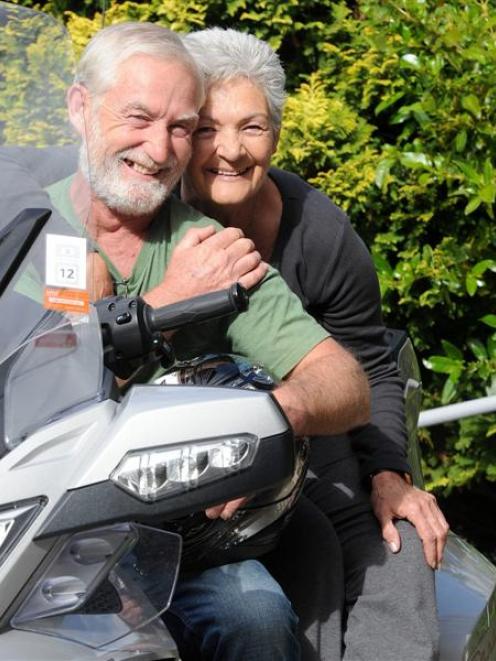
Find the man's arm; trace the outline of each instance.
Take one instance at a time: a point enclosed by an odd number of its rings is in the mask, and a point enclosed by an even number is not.
[[[332,435],[346,432],[353,428],[368,423],[370,414],[370,397],[368,381],[364,372],[355,358],[332,338],[328,338],[317,345],[301,360],[282,383],[273,393],[291,424],[296,435]]]
[[[368,382],[364,372],[354,357],[331,338],[327,338],[314,347],[296,366],[275,390],[274,395],[291,424],[296,435],[337,434],[345,432],[356,426],[366,424],[370,415],[370,396]],[[241,498],[206,509],[206,515],[213,519],[220,517],[227,521],[248,498]]]

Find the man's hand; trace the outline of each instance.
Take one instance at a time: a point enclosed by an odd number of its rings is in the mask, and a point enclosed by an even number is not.
[[[235,500],[212,507],[208,508],[205,512],[206,516],[211,519],[222,518],[223,520],[227,520],[231,518],[236,511],[247,502],[248,498],[244,497]]]
[[[440,567],[447,538],[449,527],[433,495],[412,486],[399,474],[391,471],[382,471],[372,477],[371,501],[376,516],[381,526],[384,540],[388,543],[393,552],[399,552],[401,545],[401,539],[393,519],[406,519],[414,525],[423,544],[425,559],[434,570]]]
[[[101,256],[95,252],[90,252],[87,256],[87,276],[88,290],[90,301],[94,302],[100,299],[113,294],[113,282],[106,265]]]
[[[253,241],[244,237],[243,232],[237,228],[226,228],[217,232],[212,225],[201,228],[191,228],[177,245],[173,252],[162,283],[157,287],[146,294],[144,298],[151,305],[156,307],[190,298],[202,294],[227,288],[237,281],[248,290],[259,283],[267,273],[268,265],[261,260],[260,252],[256,251]]]

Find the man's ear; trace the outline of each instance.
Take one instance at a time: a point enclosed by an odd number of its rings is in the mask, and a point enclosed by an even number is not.
[[[85,111],[88,105],[89,101],[88,93],[86,88],[79,84],[74,84],[69,89],[67,93],[67,103],[69,114],[69,118],[71,123],[80,136],[84,137],[85,133]]]

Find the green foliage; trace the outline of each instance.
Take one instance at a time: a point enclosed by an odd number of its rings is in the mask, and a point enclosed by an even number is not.
[[[287,100],[278,150],[274,161],[278,166],[297,172],[305,172],[307,180],[335,200],[338,194],[341,206],[349,213],[358,217],[362,205],[366,204],[368,190],[373,185],[378,159],[378,152],[370,145],[371,127],[341,99],[331,95],[319,73],[313,73]]]
[[[63,27],[49,16],[25,10],[14,10],[7,15],[5,24],[0,32],[0,144],[28,144],[33,145],[62,144],[71,140],[72,133],[68,124],[65,103],[65,93],[72,79],[71,44],[68,35]]]
[[[204,0],[152,0],[147,3],[128,1],[110,4],[104,15],[98,10],[90,17],[81,15],[72,11],[66,11],[65,15],[68,27],[79,54],[91,37],[103,26],[126,21],[148,21],[160,23],[175,31],[182,32],[187,32],[193,29],[198,29],[204,26],[208,3]]]
[[[386,319],[392,326],[408,328],[422,360],[426,407],[496,392],[496,316],[493,293],[496,283],[496,234],[493,230],[496,188],[496,13],[490,0],[439,1],[435,0],[364,0],[348,3],[330,0],[184,0],[152,0],[148,2],[111,2],[104,21],[152,20],[183,32],[217,24],[252,32],[277,48],[288,74],[289,95],[276,163],[300,174],[342,206],[371,249],[381,281]],[[424,431],[427,479],[432,488],[452,488],[480,479],[496,480],[495,421],[487,416]],[[63,13],[79,49],[102,24],[101,3],[51,0],[48,11]]]
[[[496,236],[492,230],[496,182],[494,168],[496,157],[494,137],[496,66],[495,18],[486,2],[442,3],[405,0],[398,2],[361,2],[362,19],[358,21],[341,7],[341,18],[332,25],[339,42],[330,47],[320,70],[338,95],[374,129],[369,144],[380,152],[375,178],[375,192],[371,186],[359,218],[351,211],[352,220],[369,241],[378,267],[389,323],[408,327],[429,371],[423,374],[428,393],[425,405],[436,405],[492,392],[495,369],[494,336],[487,337],[478,320],[491,311]],[[458,423],[449,428],[434,428],[429,435],[434,450],[427,463],[427,474],[432,486],[459,486],[479,477],[494,479],[495,451],[492,424],[487,417]],[[334,191],[334,199],[343,205],[348,200],[348,191]]]
[[[387,0],[381,3],[361,1],[359,19],[342,4],[332,6],[334,19],[326,30],[328,41],[319,50],[319,67],[289,100],[285,119],[288,136],[283,132],[279,154],[280,164],[303,174],[347,210],[356,228],[370,245],[380,277],[387,320],[393,326],[408,327],[425,365],[426,407],[494,393],[496,384],[495,336],[487,333],[479,320],[496,329],[493,301],[496,237],[493,228],[496,187],[496,133],[496,16],[487,2],[447,3]],[[426,475],[431,488],[461,486],[479,478],[496,480],[495,421],[486,416],[423,432],[427,448]]]

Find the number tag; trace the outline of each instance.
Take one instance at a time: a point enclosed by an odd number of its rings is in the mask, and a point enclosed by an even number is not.
[[[89,312],[89,295],[86,289],[86,238],[50,234],[46,235],[46,267],[45,272],[44,307],[48,309],[85,314]]]
[[[53,287],[58,287],[82,290],[86,289],[86,238],[51,234],[47,234],[46,239],[46,280],[45,285]]]

